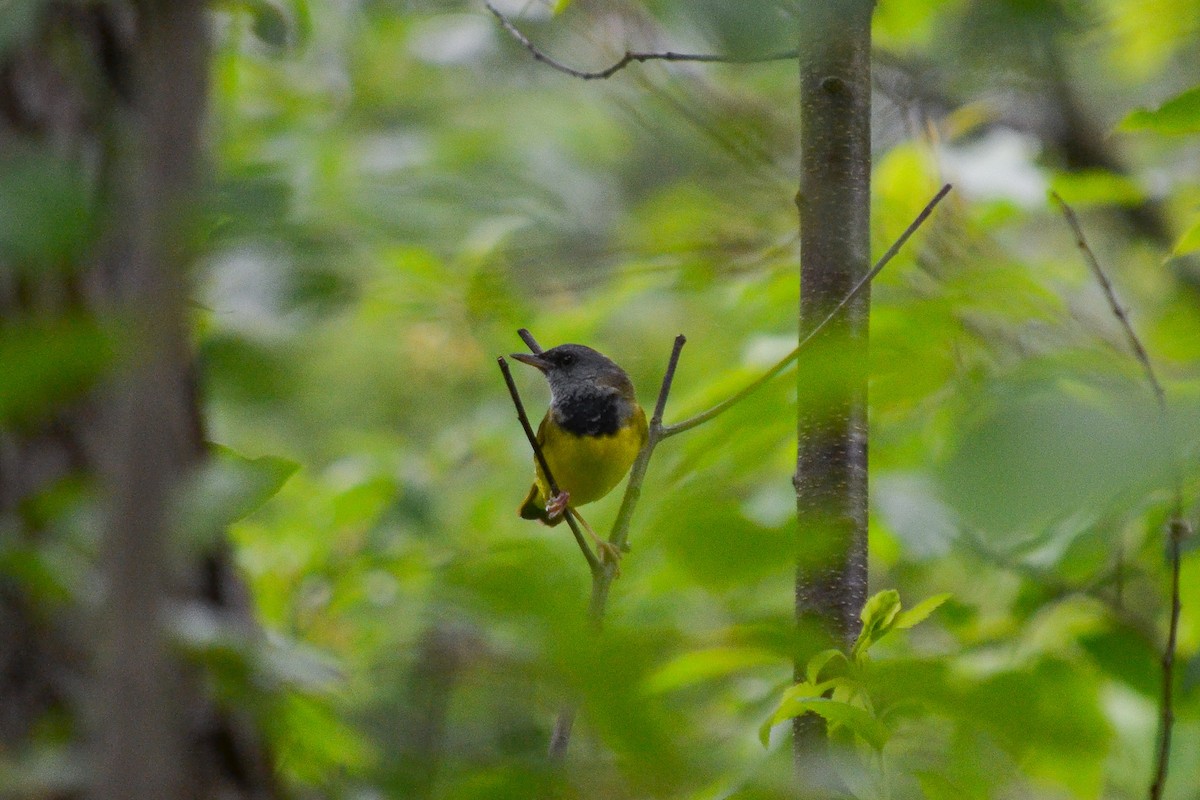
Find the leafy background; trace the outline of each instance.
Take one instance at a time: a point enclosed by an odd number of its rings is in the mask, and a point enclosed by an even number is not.
[[[586,627],[587,572],[569,536],[517,519],[531,460],[493,359],[521,346],[514,329],[528,326],[543,343],[587,342],[620,361],[650,404],[676,332],[688,337],[667,420],[722,400],[794,345],[798,293],[795,194],[798,119],[795,64],[634,66],[608,81],[580,83],[532,61],[474,1],[227,2],[218,6],[203,257],[195,272],[193,316],[210,437],[222,447],[190,518],[230,530],[268,637],[245,665],[201,629],[189,635],[231,701],[251,709],[270,734],[286,782],[299,797],[426,797],[791,798],[792,758],[785,730],[757,738],[790,682],[796,385],[787,376],[717,420],[658,449],[602,636]],[[874,589],[897,588],[906,605],[943,592],[952,596],[922,625],[878,644],[863,682],[888,735],[878,763],[864,765],[852,746],[837,770],[859,796],[909,798],[1140,798],[1150,778],[1167,602],[1163,536],[1178,452],[1190,520],[1196,518],[1200,425],[1200,7],[1191,0],[924,0],[878,6],[873,241],[881,254],[945,179],[957,190],[873,287],[871,386],[871,578]],[[575,2],[554,16],[547,2],[501,4],[537,42],[574,66],[603,67],[628,48],[755,54],[789,47],[790,3]],[[1176,737],[1167,798],[1200,798],[1200,557],[1185,554]],[[0,246],[13,253],[77,247],[74,239],[38,228],[38,220],[72,216],[80,189],[31,162],[42,182],[7,169],[0,183]],[[11,388],[0,399],[6,419],[104,362],[104,346],[85,325],[63,322],[64,354],[20,362],[21,341],[0,339]],[[1047,191],[1053,187],[1074,205],[1167,386],[1172,413],[1167,426]],[[555,712],[568,696],[583,704],[565,769],[550,770],[543,755]],[[517,374],[533,414],[547,399],[539,377]],[[588,514],[599,529],[613,520],[616,496]]]

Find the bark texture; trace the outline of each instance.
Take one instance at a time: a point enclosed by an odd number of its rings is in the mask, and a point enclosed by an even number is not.
[[[55,336],[66,322],[103,332],[110,345],[88,353],[99,363],[76,369],[51,398],[24,409],[0,403],[0,552],[33,556],[64,549],[78,558],[78,583],[56,598],[0,557],[0,754],[33,751],[47,744],[47,720],[56,722],[74,768],[39,796],[117,798],[257,798],[277,796],[265,751],[254,729],[211,700],[199,669],[187,663],[170,641],[169,620],[185,604],[249,627],[250,607],[222,542],[183,553],[172,536],[170,509],[185,480],[203,459],[204,444],[185,314],[185,270],[189,259],[188,222],[198,189],[208,69],[207,21],[201,0],[149,0],[145,2],[43,3],[22,36],[0,53],[0,170],[11,171],[19,157],[59,167],[79,191],[79,247],[28,251],[0,248],[0,318],[8,332],[43,328]],[[75,529],[44,509],[48,497],[67,496],[86,516]]]
[[[867,383],[869,291],[862,291],[831,324],[809,357],[801,358],[798,373],[798,456],[794,479],[798,517],[796,615],[802,631],[820,631],[835,646],[848,646],[856,637],[867,587]],[[874,4],[868,0],[806,0],[800,2],[801,180],[797,198],[801,236],[800,336],[830,313],[869,269],[870,149],[871,74],[870,67],[870,24]],[[823,728],[816,717],[799,717],[794,726],[798,763],[819,743]]]

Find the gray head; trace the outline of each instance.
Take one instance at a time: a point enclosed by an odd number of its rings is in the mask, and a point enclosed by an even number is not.
[[[634,388],[627,374],[610,359],[592,348],[578,344],[562,344],[536,355],[520,353],[511,354],[514,359],[538,368],[544,373],[549,383],[553,402],[581,395],[601,393],[615,393],[625,400],[634,401]]]

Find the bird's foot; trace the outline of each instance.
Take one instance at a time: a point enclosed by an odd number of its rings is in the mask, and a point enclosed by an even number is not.
[[[560,516],[567,510],[570,498],[569,492],[563,491],[548,500],[545,507],[547,514],[550,519],[554,519]]]
[[[577,510],[571,509],[571,513],[589,535],[595,545],[601,565],[612,564],[614,568],[613,574],[614,578],[621,576],[620,563],[622,552],[618,547],[596,534],[590,526]]]
[[[602,564],[612,564],[614,568],[613,574],[614,578],[620,577],[621,573],[620,564],[622,554],[620,549],[616,546],[596,535],[594,541]]]

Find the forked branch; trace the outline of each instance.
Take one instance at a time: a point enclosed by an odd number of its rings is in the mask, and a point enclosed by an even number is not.
[[[1135,358],[1141,367],[1162,411],[1166,412],[1166,398],[1164,390],[1157,376],[1147,352],[1131,323],[1123,306],[1119,303],[1112,284],[1103,270],[1094,252],[1088,244],[1077,216],[1073,209],[1056,192],[1052,192],[1051,197],[1059,206],[1068,225],[1074,234],[1076,243],[1093,275],[1102,289],[1110,309],[1122,328]]]
[[[695,54],[672,52],[647,52],[627,51],[616,62],[604,69],[593,71],[576,69],[552,57],[539,48],[510,20],[489,1],[485,1],[486,8],[496,17],[500,24],[533,58],[557,71],[582,80],[596,80],[609,78],[633,63],[643,63],[651,61],[746,64],[797,59],[797,51],[780,52],[761,56],[732,56],[716,54]]]
[[[1177,454],[1173,457],[1174,481],[1174,506],[1167,533],[1168,557],[1170,576],[1170,606],[1167,635],[1160,661],[1162,677],[1159,711],[1159,727],[1157,737],[1153,777],[1148,792],[1149,800],[1162,800],[1169,769],[1171,745],[1175,718],[1173,707],[1174,676],[1181,605],[1180,580],[1183,541],[1192,533],[1183,515],[1182,473]],[[1051,193],[1052,199],[1058,204],[1086,262],[1101,288],[1112,312],[1122,328],[1135,358],[1141,366],[1158,404],[1164,429],[1168,427],[1166,394],[1146,350],[1119,301],[1112,285],[1087,241],[1075,211],[1056,193]]]

